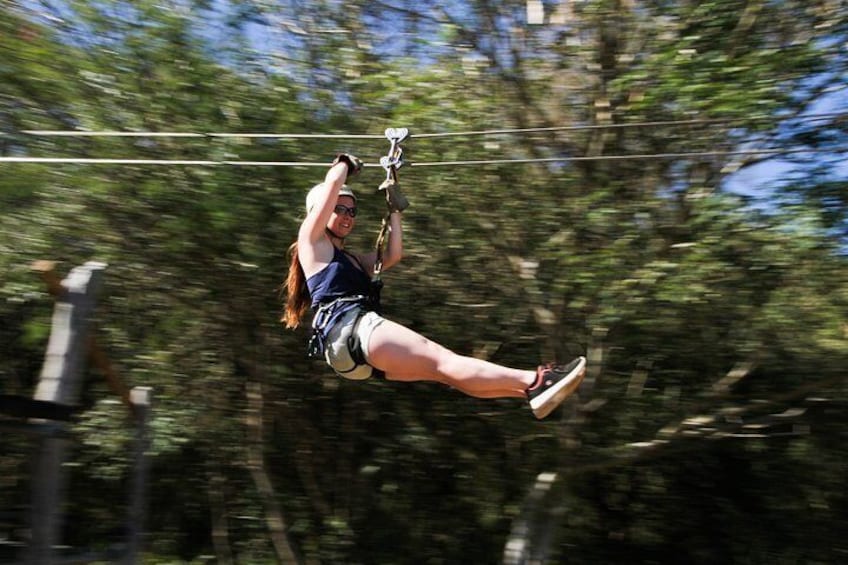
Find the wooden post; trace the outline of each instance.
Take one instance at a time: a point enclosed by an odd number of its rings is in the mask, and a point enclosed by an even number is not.
[[[82,266],[74,268],[62,283],[62,290],[55,305],[50,336],[39,382],[36,389],[35,399],[73,406],[78,404],[84,364],[87,356],[87,343],[86,336],[90,314],[94,308],[106,265],[102,263],[89,262]],[[33,565],[49,565],[55,561],[53,547],[59,543],[62,530],[62,498],[64,486],[62,468],[68,445],[68,439],[60,435],[44,437],[38,447],[35,462],[31,523],[32,535],[28,555],[28,562]],[[56,427],[66,427],[65,423],[57,423]]]
[[[132,412],[133,407],[129,395],[129,390],[111,364],[108,357],[99,346],[93,333],[89,335],[87,347],[89,362],[100,370],[112,391],[120,397],[124,405]],[[40,260],[33,263],[32,269],[40,274],[46,285],[49,293],[55,297],[60,296],[63,291],[60,279],[55,271],[55,263],[51,261]]]
[[[152,396],[152,390],[148,387],[134,387],[130,392],[130,398],[134,408],[135,420],[135,427],[134,464],[128,520],[128,528],[129,536],[126,555],[124,561],[125,565],[135,565],[142,562],[140,556],[144,546],[143,540],[147,506],[146,502],[147,478],[149,463],[148,451],[150,444],[149,424]]]

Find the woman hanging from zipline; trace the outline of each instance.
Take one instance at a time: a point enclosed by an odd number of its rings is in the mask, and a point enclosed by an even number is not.
[[[311,189],[306,198],[306,216],[299,229],[297,241],[290,248],[290,264],[285,286],[287,293],[285,311],[282,320],[288,328],[297,328],[312,307],[313,315],[313,332],[309,347],[310,356],[324,359],[338,375],[351,379],[365,379],[376,373],[395,381],[429,381],[442,383],[477,398],[500,398],[511,397],[527,399],[535,416],[543,419],[577,388],[585,375],[586,359],[580,356],[564,366],[551,364],[541,365],[535,370],[520,370],[457,354],[409,329],[379,315],[370,275],[378,258],[377,252],[356,255],[345,249],[345,239],[355,227],[357,198],[345,184],[348,177],[357,174],[362,166],[361,161],[352,155],[342,154],[337,156],[322,182]],[[389,210],[389,229],[385,252],[380,258],[382,269],[390,268],[402,259],[402,212],[408,203],[398,191],[386,190],[386,197]]]

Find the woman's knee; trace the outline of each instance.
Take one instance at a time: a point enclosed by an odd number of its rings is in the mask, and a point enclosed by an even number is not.
[[[436,363],[437,371],[443,376],[451,379],[463,373],[466,365],[464,356],[460,355],[445,347],[437,344],[438,352],[436,355]]]

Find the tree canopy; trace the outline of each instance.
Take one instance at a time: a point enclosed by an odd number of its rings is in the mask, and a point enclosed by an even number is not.
[[[151,472],[145,562],[463,563],[588,562],[666,563],[838,562],[848,553],[844,428],[848,355],[848,283],[845,149],[846,7],[839,1],[624,2],[619,0],[431,2],[148,1],[4,2],[0,29],[0,393],[30,395],[44,358],[53,301],[29,266],[38,259],[56,260],[63,272],[91,258],[109,264],[95,318],[96,337],[126,383],[154,388]],[[478,400],[432,385],[342,381],[305,356],[306,330],[286,331],[280,323],[280,287],[308,188],[323,177],[324,168],[267,163],[330,163],[336,151],[348,151],[375,165],[389,146],[380,136],[386,127],[410,127],[400,179],[408,198],[404,261],[386,275],[385,314],[455,350],[516,367],[587,354],[590,372],[577,397],[548,419],[537,423],[521,401]],[[76,424],[65,537],[69,546],[96,548],[120,540],[130,463],[131,428],[100,373],[89,368],[85,408]],[[4,433],[0,448],[0,503],[11,511],[28,505],[28,439]],[[370,166],[352,183],[363,211],[351,247],[372,246],[383,207],[376,189],[385,172]],[[756,167],[769,185],[740,191],[734,181]],[[371,137],[279,137],[274,134],[375,135]],[[530,9],[543,10],[542,24],[527,23]]]

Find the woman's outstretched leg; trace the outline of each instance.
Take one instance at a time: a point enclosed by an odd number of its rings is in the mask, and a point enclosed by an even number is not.
[[[475,358],[459,355],[423,336],[397,323],[386,320],[374,329],[370,337],[367,355],[371,365],[385,372],[387,379],[401,381],[431,381],[443,383],[469,395],[481,398],[516,397],[526,397],[526,390],[535,383],[536,371],[513,369]]]
[[[407,328],[391,321],[385,320],[373,329],[367,347],[367,356],[371,365],[385,372],[388,379],[403,381],[432,381],[442,383],[478,398],[523,397],[527,399],[535,416],[540,419],[546,417],[566,398],[576,391],[586,373],[586,359],[581,356],[564,365],[541,365],[535,372],[510,368],[474,358],[459,355]]]

